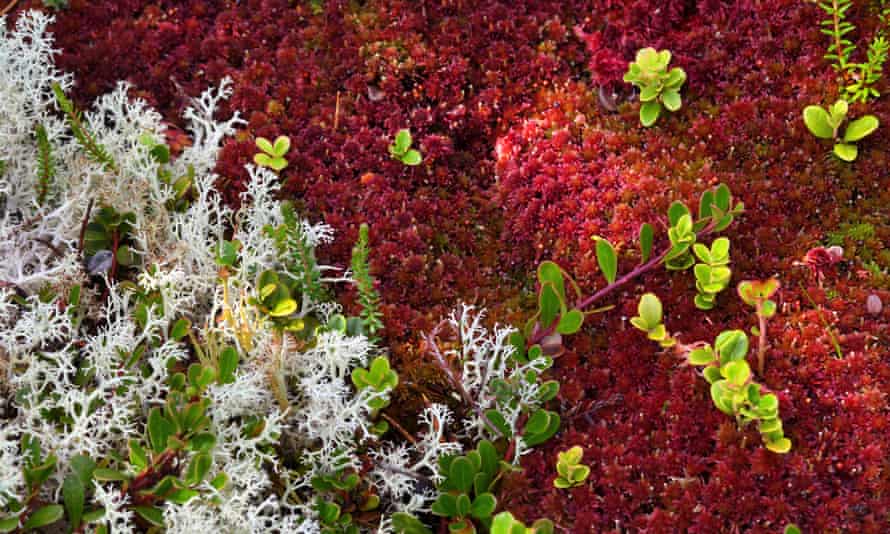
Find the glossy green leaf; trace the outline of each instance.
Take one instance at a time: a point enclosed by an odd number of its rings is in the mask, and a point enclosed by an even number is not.
[[[680,109],[682,105],[682,100],[679,92],[675,91],[667,91],[661,94],[662,103],[664,104],[665,108],[672,112],[674,112]]]
[[[467,493],[471,490],[476,470],[470,460],[465,457],[457,457],[451,464],[449,471],[449,480],[454,487],[459,491]]]
[[[152,449],[155,453],[160,453],[164,451],[167,446],[168,438],[175,433],[175,428],[172,422],[165,418],[162,414],[160,408],[156,407],[151,409],[148,419],[147,427]]]
[[[134,506],[133,509],[138,515],[153,525],[159,527],[164,527],[163,511],[157,507],[149,506]]]
[[[644,223],[640,229],[639,236],[639,240],[641,252],[641,259],[642,263],[647,262],[651,255],[654,238],[654,231],[652,226],[648,223]]]
[[[234,373],[239,362],[239,352],[233,347],[227,346],[220,352],[219,359],[219,370],[218,377],[221,384],[229,384],[234,383],[235,380]]]
[[[842,160],[847,162],[851,162],[855,160],[858,155],[858,149],[856,145],[844,143],[838,143],[834,145],[833,151],[836,156]]]
[[[47,526],[60,520],[64,515],[64,510],[63,506],[56,504],[51,504],[39,508],[31,514],[25,522],[23,526],[24,530],[31,530]]]
[[[614,283],[617,276],[617,256],[614,247],[606,240],[602,238],[596,238],[596,254],[599,267],[607,281],[611,284]]]
[[[275,141],[271,151],[268,152],[275,156],[281,157],[287,154],[290,148],[291,144],[290,139],[286,136],[279,136]]]
[[[490,493],[483,493],[476,496],[472,503],[470,510],[470,515],[477,519],[483,519],[491,516],[493,513],[497,505],[497,499]]]
[[[275,155],[275,150],[271,142],[267,139],[263,137],[258,137],[255,141],[256,147],[263,152],[270,155]]]
[[[541,286],[539,294],[539,308],[541,325],[545,328],[549,327],[553,322],[561,310],[564,305],[553,284],[549,282],[544,282]]]
[[[830,118],[828,112],[822,107],[815,105],[806,106],[803,112],[803,118],[805,124],[812,134],[819,138],[830,139],[834,137],[834,129],[830,123]]]
[[[417,518],[410,514],[403,512],[394,512],[391,517],[393,530],[394,530],[396,534],[433,534],[433,532]]]
[[[82,517],[85,501],[85,484],[77,474],[72,473],[65,477],[62,486],[62,493],[64,506],[70,523],[75,526],[80,524]]]
[[[419,151],[413,149],[409,149],[401,159],[403,163],[410,166],[414,166],[419,165],[422,161],[422,156]]]
[[[641,298],[638,305],[638,314],[647,327],[647,330],[652,329],[661,324],[663,312],[661,303],[657,296],[652,293],[646,293]]]
[[[566,335],[573,334],[579,331],[584,321],[584,314],[580,310],[572,309],[567,312],[560,317],[557,327],[557,332]]]
[[[844,136],[844,141],[848,143],[858,141],[874,132],[879,126],[879,122],[876,116],[870,115],[866,115],[851,122],[847,127]]]
[[[641,123],[645,127],[650,127],[658,120],[662,107],[662,106],[658,101],[652,100],[654,101],[644,102],[641,105],[639,114]]]
[[[186,318],[179,318],[174,324],[171,329],[170,334],[170,338],[174,340],[178,341],[185,337],[189,332],[192,325],[190,320]]]
[[[792,446],[791,441],[787,438],[783,437],[779,439],[774,441],[769,441],[765,444],[768,450],[780,454],[784,454],[789,452]]]

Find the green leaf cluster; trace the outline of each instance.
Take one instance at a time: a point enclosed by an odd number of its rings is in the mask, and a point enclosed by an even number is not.
[[[279,172],[288,166],[288,162],[284,157],[290,149],[291,144],[290,139],[286,136],[278,136],[273,143],[266,138],[260,137],[256,139],[255,143],[260,152],[254,155],[254,161],[258,166],[267,167],[277,172]]]
[[[582,295],[577,285],[555,262],[545,261],[539,265],[537,272],[539,287],[537,312],[527,323],[525,329],[525,335],[530,337],[535,328],[551,329],[556,333],[563,335],[573,334],[579,331],[584,322],[584,315],[579,309],[569,306],[566,294],[566,278],[578,296]]]
[[[381,410],[388,406],[390,402],[388,393],[398,385],[398,374],[390,368],[389,360],[384,356],[377,356],[367,369],[359,367],[355,368],[351,374],[352,381],[357,390],[369,389],[379,394],[370,400],[368,404],[371,409],[370,418],[375,419]],[[371,430],[378,434],[384,434],[390,427],[386,421],[378,421]]]
[[[695,261],[691,252],[698,238],[698,234],[706,230],[713,232],[720,232],[729,226],[737,215],[743,212],[745,206],[740,202],[734,204],[731,192],[725,184],[720,184],[717,188],[704,192],[700,198],[698,214],[698,221],[694,220],[691,212],[682,202],[676,201],[670,206],[668,211],[669,225],[668,236],[671,243],[671,248],[665,258],[665,265],[668,270],[685,270],[694,265]]]
[[[478,443],[477,448],[464,455],[456,455],[444,456],[439,459],[439,471],[443,478],[438,487],[439,494],[431,507],[432,514],[448,519],[450,532],[476,533],[475,522],[486,527],[490,526],[493,514],[497,506],[497,500],[494,494],[495,489],[503,474],[512,468],[502,462],[494,445],[485,439]]]
[[[173,195],[166,203],[165,207],[170,211],[183,213],[188,209],[197,194],[195,186],[195,170],[193,165],[188,165],[186,174],[178,177],[174,176],[168,165],[171,158],[170,148],[166,144],[157,142],[153,135],[146,133],[139,137],[140,143],[148,149],[150,157],[158,164],[157,173],[157,178],[159,182],[171,188]]]
[[[711,397],[716,407],[728,415],[735,416],[738,423],[743,426],[756,421],[766,447],[773,452],[784,453],[790,451],[791,443],[784,435],[778,413],[778,400],[774,394],[762,394],[762,387],[751,380],[751,370],[746,358],[749,348],[748,337],[742,330],[730,330],[719,333],[713,346],[707,343],[698,343],[687,351],[687,360],[690,365],[703,367],[703,376],[711,385]],[[635,327],[645,331],[651,330],[653,324],[660,324],[662,306],[656,296],[650,293],[643,296],[639,305],[640,315],[630,320]]]
[[[581,486],[588,477],[590,473],[590,468],[580,463],[583,457],[583,449],[579,446],[575,446],[567,451],[558,453],[557,466],[558,477],[553,481],[556,488],[563,489]]]
[[[294,317],[298,310],[299,306],[296,299],[299,298],[298,284],[297,280],[286,273],[280,273],[272,269],[260,272],[257,283],[258,294],[249,301],[253,305],[279,329],[296,332],[301,331],[306,327],[302,318]]]
[[[805,124],[812,134],[819,138],[830,139],[835,142],[833,152],[840,159],[847,162],[851,162],[855,160],[858,154],[858,149],[855,143],[874,132],[879,126],[879,120],[873,115],[866,115],[850,122],[847,126],[842,136],[839,135],[840,128],[847,118],[848,104],[845,100],[840,99],[827,109],[814,105],[807,106],[802,113]]]
[[[527,527],[520,521],[514,518],[510,512],[505,511],[500,513],[493,519],[490,531],[493,534],[553,534],[554,528],[552,521],[545,519],[540,519],[534,522],[531,527]]]
[[[89,272],[95,275],[111,271],[114,266],[127,268],[139,266],[140,256],[135,247],[135,240],[132,233],[136,223],[136,215],[132,212],[120,213],[112,206],[102,206],[87,225],[84,232],[83,249]]]
[[[643,126],[650,127],[656,122],[660,115],[663,107],[672,112],[680,109],[682,104],[680,91],[686,80],[686,72],[681,68],[677,67],[667,70],[671,59],[671,53],[667,50],[657,51],[652,47],[642,49],[637,52],[635,61],[629,64],[628,70],[624,76],[624,81],[632,84],[639,88],[641,105],[640,112],[640,119]]]
[[[392,144],[390,144],[389,149],[390,156],[406,165],[413,166],[419,165],[422,161],[422,157],[419,151],[411,148],[413,142],[410,130],[406,129],[400,129],[397,133]]]
[[[731,270],[727,266],[730,260],[729,255],[730,241],[724,237],[713,240],[710,249],[701,243],[694,244],[693,248],[695,255],[699,261],[694,268],[698,294],[695,298],[695,304],[699,309],[708,310],[713,309],[717,294],[722,291],[729,285]]]
[[[316,497],[315,504],[323,527],[321,531],[327,534],[355,534],[359,532],[358,526],[354,523],[353,514],[357,512],[367,512],[377,509],[380,504],[380,498],[353,470],[343,468],[330,475],[319,475],[312,478],[311,483],[313,489],[317,492],[327,494],[328,499],[320,495]]]

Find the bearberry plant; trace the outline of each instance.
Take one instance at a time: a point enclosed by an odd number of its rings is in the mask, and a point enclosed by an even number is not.
[[[820,106],[814,105],[807,106],[803,112],[803,116],[805,124],[812,134],[821,139],[830,139],[834,141],[833,152],[837,157],[844,161],[851,162],[855,160],[858,154],[857,142],[874,132],[879,127],[879,119],[873,115],[866,115],[850,122],[846,127],[841,135],[840,128],[846,120],[848,111],[848,103],[841,98],[826,110]]]
[[[701,342],[688,345],[681,342],[670,334],[664,325],[661,302],[653,293],[647,293],[640,299],[637,316],[630,320],[633,325],[666,348],[670,347],[690,365],[702,368],[702,374],[709,384],[712,401],[721,412],[734,417],[741,427],[756,422],[766,448],[777,453],[787,453],[791,448],[791,442],[784,434],[782,422],[778,414],[779,403],[778,398],[759,383],[753,381],[751,369],[746,359],[749,349],[749,342],[746,334],[740,330],[727,330],[720,333],[712,344]]]
[[[641,104],[639,115],[642,124],[646,127],[652,126],[658,119],[663,107],[672,112],[680,109],[682,105],[680,91],[686,80],[686,72],[679,67],[668,68],[671,58],[671,53],[667,50],[657,51],[653,48],[643,48],[637,52],[635,61],[629,64],[627,72],[624,76],[624,81],[632,84],[638,88],[640,92],[639,96]]]

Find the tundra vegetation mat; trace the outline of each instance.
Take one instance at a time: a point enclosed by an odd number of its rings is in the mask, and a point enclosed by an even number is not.
[[[0,468],[0,491],[16,527],[58,502],[46,515],[75,529],[213,528],[336,532],[358,530],[506,532],[508,519],[573,532],[779,532],[794,523],[804,532],[888,532],[890,523],[890,295],[890,86],[883,75],[890,4],[882,0],[576,0],[246,1],[20,0],[5,18],[6,40],[33,9],[47,13],[57,74],[40,77],[42,109],[15,123],[17,96],[0,105],[0,138],[33,149],[0,149],[4,255],[27,241],[37,257],[3,269],[5,334],[0,338],[10,402],[0,415],[11,421],[0,447],[5,456],[32,455]],[[171,315],[140,321],[126,361],[156,358],[140,371],[148,383],[124,395],[127,402],[163,403],[178,391],[164,373],[182,371],[181,405],[208,397],[209,427],[248,436],[216,435],[216,447],[142,436],[164,416],[147,411],[90,446],[71,441],[22,442],[23,434],[99,424],[67,414],[93,397],[111,398],[119,385],[85,389],[84,400],[20,389],[45,383],[27,365],[36,355],[74,351],[91,361],[85,334],[26,336],[22,325],[50,325],[53,305],[64,316],[73,286],[99,311],[67,329],[105,333],[134,306],[150,307],[160,287],[189,281],[197,286],[178,296],[188,328]],[[112,153],[104,163],[54,101],[48,79],[60,81],[73,109],[102,110],[85,121]],[[80,456],[100,466],[84,475],[87,509],[75,515],[61,496]],[[246,395],[228,394],[220,363],[224,344],[240,355],[239,374],[253,384]],[[77,388],[113,374],[73,362],[58,380]],[[135,144],[116,138],[151,131],[142,146],[156,160],[115,170]],[[57,138],[55,160],[72,159],[53,183],[45,171],[44,138]],[[127,98],[144,102],[130,130],[115,135],[125,113]],[[130,173],[133,182],[84,190],[77,177],[111,180]],[[38,39],[0,48],[3,70],[27,67],[9,55]],[[456,480],[468,461],[486,483],[473,489]],[[512,468],[475,465],[472,452],[487,459],[490,447]],[[56,220],[65,230],[56,242],[33,228]],[[313,362],[326,348],[348,354],[328,367]],[[29,201],[10,175],[39,179]],[[286,349],[301,354],[293,362],[254,363]],[[198,239],[209,252],[173,254],[188,239]],[[66,179],[78,206],[60,216]],[[347,409],[343,424],[327,433],[317,427]],[[0,88],[12,96],[24,83],[10,77]],[[120,296],[114,282],[133,284],[136,297]],[[186,220],[202,209],[213,221],[204,226]],[[233,399],[244,406],[213,412],[212,404]],[[204,432],[179,431],[165,431],[185,442]],[[43,480],[31,473],[56,454]],[[166,254],[192,262],[177,272]],[[128,188],[151,200],[128,204]],[[214,495],[230,513],[213,516]],[[181,362],[165,370],[163,349]],[[105,519],[82,516],[102,504]],[[324,395],[357,395],[336,405]]]

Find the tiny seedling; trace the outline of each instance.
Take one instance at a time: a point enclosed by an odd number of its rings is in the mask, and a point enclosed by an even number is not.
[[[623,79],[639,88],[641,105],[640,112],[640,119],[643,126],[648,127],[653,125],[661,115],[662,106],[671,112],[679,110],[682,104],[680,93],[681,88],[686,80],[686,72],[681,68],[677,67],[667,70],[672,54],[667,50],[657,51],[652,47],[642,49],[637,52],[635,62],[630,63],[628,70]]]
[[[730,260],[729,255],[730,241],[724,236],[713,241],[710,248],[700,243],[694,243],[693,250],[700,263],[695,265],[694,270],[698,294],[695,298],[695,306],[703,310],[709,310],[714,307],[716,296],[728,286],[731,275],[731,269],[727,266]]]
[[[563,489],[576,487],[582,485],[591,472],[589,467],[580,463],[583,456],[583,449],[579,446],[575,446],[567,451],[558,453],[557,467],[558,477],[553,481],[556,488]]]
[[[855,160],[858,154],[858,149],[855,143],[874,132],[879,126],[879,120],[873,115],[866,115],[850,122],[847,126],[842,136],[840,136],[840,128],[847,118],[848,104],[845,100],[840,99],[827,109],[814,105],[807,106],[802,113],[805,124],[812,134],[821,139],[834,139],[833,153],[843,161],[851,162]]]
[[[409,129],[401,129],[396,135],[394,141],[389,147],[389,152],[392,158],[401,161],[404,165],[414,166],[419,165],[422,161],[422,157],[419,151],[411,148],[413,140]]]
[[[279,136],[274,143],[265,138],[261,137],[256,139],[256,146],[262,151],[254,156],[254,161],[257,165],[267,167],[277,172],[279,172],[288,166],[288,162],[284,157],[290,149],[290,141],[288,137],[284,136]]]

